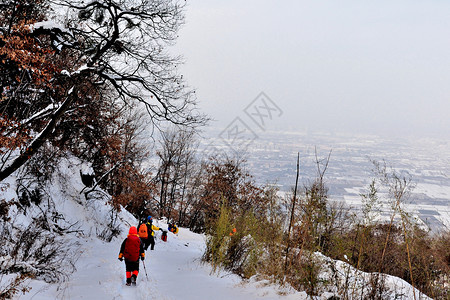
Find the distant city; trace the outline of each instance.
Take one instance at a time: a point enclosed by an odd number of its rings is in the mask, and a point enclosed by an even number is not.
[[[354,136],[343,134],[280,132],[268,131],[256,134],[248,130],[228,132],[218,129],[210,131],[200,146],[200,151],[204,151],[208,154],[225,154],[231,156],[236,155],[246,159],[247,170],[253,175],[256,182],[260,184],[276,184],[282,192],[290,192],[295,184],[297,152],[300,156],[300,169],[299,188],[313,181],[317,174],[316,153],[319,160],[323,162],[330,156],[324,179],[329,191],[329,200],[343,202],[358,212],[362,199],[361,194],[367,192],[372,179],[376,177],[372,161],[385,162],[388,167],[392,167],[403,176],[411,178],[414,188],[405,203],[406,209],[421,220],[429,228],[436,232],[450,227],[450,140],[420,139],[391,139],[374,136]],[[390,214],[386,209],[381,212],[381,217],[387,218]]]

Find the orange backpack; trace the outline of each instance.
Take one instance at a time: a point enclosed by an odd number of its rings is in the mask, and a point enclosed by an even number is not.
[[[139,227],[138,234],[140,238],[142,238],[147,239],[148,237],[148,233],[146,224],[141,224]]]

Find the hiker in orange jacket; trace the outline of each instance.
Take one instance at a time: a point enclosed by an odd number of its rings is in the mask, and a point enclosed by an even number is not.
[[[139,223],[138,228],[138,235],[141,240],[142,241],[144,250],[146,251],[148,247],[149,243],[148,227],[146,223]]]
[[[139,257],[143,261],[145,257],[145,253],[143,248],[143,244],[138,236],[136,227],[132,226],[129,230],[129,233],[127,237],[123,242],[121,246],[119,255],[118,259],[122,262],[125,258],[126,276],[126,286],[136,285],[136,280],[139,273]]]
[[[153,219],[152,218],[151,216],[148,216],[147,221],[145,224],[140,225],[139,229],[141,226],[146,225],[147,232],[147,238],[144,238],[144,239],[139,235],[143,241],[144,243],[144,250],[147,250],[149,246],[150,245],[151,245],[150,249],[153,250],[154,250],[155,242],[155,238],[154,240],[155,232],[153,232],[159,230],[163,231],[162,228],[160,228],[152,224]]]

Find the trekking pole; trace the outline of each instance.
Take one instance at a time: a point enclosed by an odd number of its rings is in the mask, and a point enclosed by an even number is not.
[[[145,263],[144,259],[142,262],[143,262],[144,269],[147,280],[148,281],[149,281],[146,269]]]

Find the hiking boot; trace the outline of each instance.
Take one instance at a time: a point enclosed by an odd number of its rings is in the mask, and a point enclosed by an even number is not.
[[[132,275],[131,279],[131,283],[134,287],[136,285],[136,281],[137,277],[136,275]]]
[[[126,286],[131,286],[131,283],[127,282],[126,281]]]
[[[131,282],[132,282],[131,278],[127,278],[126,281],[126,286],[131,286]]]

